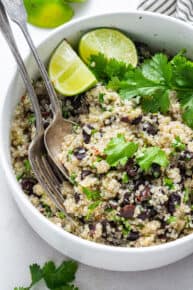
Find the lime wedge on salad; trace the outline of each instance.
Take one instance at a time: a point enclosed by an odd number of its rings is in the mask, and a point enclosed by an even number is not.
[[[53,28],[58,26],[68,21],[73,17],[74,13],[73,8],[69,5],[63,0],[24,0],[24,2],[28,17],[28,22],[36,26],[44,28]]]
[[[79,53],[82,59],[87,63],[89,63],[89,59],[91,55],[96,55],[100,53],[104,54],[107,59],[113,58],[119,61],[122,61],[135,67],[138,61],[137,52],[134,44],[130,38],[129,38],[121,32],[115,29],[100,28],[91,31],[82,36],[79,45]]]
[[[72,96],[83,92],[95,85],[97,81],[94,75],[84,63],[68,43],[68,42],[64,40],[55,51],[51,58],[49,65],[49,70],[48,68],[50,78],[56,90],[60,93],[66,96]]]

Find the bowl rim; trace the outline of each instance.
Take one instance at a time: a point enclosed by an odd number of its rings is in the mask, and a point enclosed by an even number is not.
[[[133,248],[107,245],[87,240],[66,231],[55,224],[38,211],[38,210],[30,201],[21,188],[15,176],[14,172],[9,163],[6,154],[3,154],[4,150],[3,137],[3,122],[4,116],[3,111],[4,105],[5,107],[6,98],[16,77],[17,71],[16,65],[6,91],[3,97],[3,101],[1,106],[0,117],[0,152],[3,152],[0,155],[0,161],[2,165],[3,172],[8,180],[9,180],[8,185],[11,191],[14,187],[14,194],[18,195],[19,199],[21,199],[27,210],[31,211],[31,214],[37,217],[38,221],[50,229],[53,233],[57,233],[63,240],[67,238],[72,241],[81,246],[86,247],[100,251],[104,251],[112,253],[133,253],[131,254],[140,253],[152,253],[160,251],[164,251],[171,248],[179,246],[188,242],[193,239],[193,233],[188,234],[188,235],[169,242],[157,245],[145,247]],[[66,30],[73,25],[94,19],[112,16],[131,15],[141,17],[145,16],[152,17],[167,21],[184,27],[193,31],[193,27],[191,25],[173,17],[157,13],[144,11],[121,11],[117,12],[114,12],[98,14],[90,16],[84,16],[74,20],[66,24],[61,26],[53,31],[36,45],[37,48],[41,46],[55,35],[61,32],[59,31]],[[31,54],[32,53],[28,52],[24,59],[24,63],[27,61]]]

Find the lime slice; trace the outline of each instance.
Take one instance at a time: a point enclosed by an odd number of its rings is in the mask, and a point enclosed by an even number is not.
[[[68,21],[73,17],[74,13],[73,9],[66,3],[62,0],[24,0],[25,7],[28,15],[28,22],[36,26],[46,28],[51,28],[56,27]]]
[[[49,75],[52,82],[56,90],[62,94],[66,96],[72,96],[83,92],[95,85],[97,81],[94,75],[88,68],[68,43],[64,40],[55,51],[51,58],[49,65]]]
[[[133,42],[125,35],[119,31],[114,29],[102,28],[98,28],[100,29],[93,30],[85,34],[81,39],[79,45],[79,53],[82,58],[87,64],[91,55],[96,55],[100,53],[104,54],[108,59],[113,58],[119,61],[122,61],[128,64],[133,64],[131,65],[136,66],[138,61],[136,48]]]

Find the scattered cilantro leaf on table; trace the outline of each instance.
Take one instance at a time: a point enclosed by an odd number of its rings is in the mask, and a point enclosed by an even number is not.
[[[147,172],[150,168],[153,163],[160,165],[162,167],[167,167],[168,163],[169,163],[168,160],[166,153],[158,147],[150,147],[144,149],[140,152],[138,154],[136,158],[137,162],[141,169]]]
[[[79,289],[72,284],[71,283],[75,278],[75,276],[78,266],[76,262],[74,261],[68,260],[70,261],[65,261],[57,268],[54,263],[54,262],[50,261],[44,264],[45,265],[41,268],[38,264],[34,264],[30,266],[31,280],[32,281],[29,287],[25,288],[25,287],[14,288],[14,290],[29,290],[37,283],[41,280],[43,279],[50,290],[77,290]]]
[[[109,88],[117,91],[121,95],[123,99],[129,99],[137,97],[140,97],[140,101],[143,109],[146,113],[151,112],[156,112],[167,113],[170,107],[170,101],[169,96],[172,91],[176,91],[176,96],[180,103],[182,111],[182,116],[183,120],[189,127],[193,128],[193,63],[184,56],[182,51],[171,59],[170,61],[164,53],[157,53],[150,59],[145,61],[143,64],[136,68],[113,59],[108,60],[102,54],[91,56],[91,63],[90,67],[95,74],[98,80],[103,82]]]
[[[118,134],[117,137],[111,139],[109,143],[107,145],[104,151],[107,157],[106,158],[107,163],[111,166],[117,166],[118,164],[125,165],[126,161],[127,163],[128,158],[132,157],[137,150],[138,149],[138,145],[136,143],[132,142],[127,142],[125,139],[124,135],[120,134]]]

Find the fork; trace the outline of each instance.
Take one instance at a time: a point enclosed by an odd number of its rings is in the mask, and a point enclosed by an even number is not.
[[[64,212],[67,219],[72,223],[77,226],[77,223],[68,215],[64,206],[64,198],[61,192],[61,187],[62,179],[56,168],[47,155],[47,152],[44,143],[44,130],[41,113],[37,97],[34,89],[32,85],[31,80],[16,44],[4,7],[1,0],[0,1],[0,29],[5,38],[10,49],[18,65],[19,70],[27,90],[32,103],[36,119],[36,132],[35,136],[30,145],[28,153],[30,162],[34,173],[38,181],[42,186],[48,194],[58,209]]]
[[[22,0],[2,0],[5,8],[11,20],[17,24],[20,28],[23,33],[28,44],[30,48],[38,66],[40,73],[45,84],[50,101],[53,115],[54,116],[52,121],[48,127],[45,131],[44,137],[44,141],[46,149],[50,157],[54,163],[65,177],[71,184],[71,180],[67,169],[58,158],[60,151],[61,146],[64,140],[64,136],[65,136],[73,132],[73,126],[76,126],[77,124],[69,120],[64,119],[62,115],[61,105],[58,99],[55,91],[51,82],[49,78],[45,67],[39,56],[35,47],[32,39],[28,31],[27,24],[27,16],[25,8]]]

